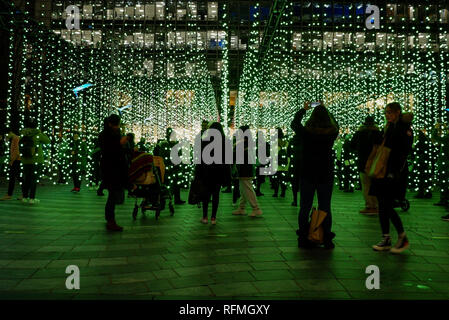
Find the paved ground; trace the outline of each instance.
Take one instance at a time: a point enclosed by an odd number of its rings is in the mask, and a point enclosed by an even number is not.
[[[177,206],[174,217],[170,217],[168,212],[163,212],[158,222],[150,211],[145,219],[140,215],[134,223],[131,218],[132,199],[118,209],[118,222],[126,228],[123,233],[109,233],[105,230],[103,214],[105,200],[86,188],[79,194],[70,193],[70,186],[39,186],[38,197],[43,201],[37,206],[24,205],[18,201],[0,202],[0,298],[96,299],[121,298],[144,299],[414,299],[449,299],[449,223],[441,220],[444,209],[431,205],[437,200],[411,200],[411,210],[401,215],[411,242],[411,249],[401,255],[373,252],[370,246],[378,241],[380,233],[377,217],[366,217],[357,213],[362,203],[360,190],[350,194],[335,191],[333,202],[334,227],[336,247],[332,252],[321,249],[310,251],[298,249],[295,233],[298,209],[290,206],[290,193],[286,199],[273,199],[268,188],[262,189],[266,196],[259,198],[264,212],[263,218],[232,216],[231,196],[223,193],[216,226],[200,224],[201,210],[190,205]],[[65,270],[68,265],[77,265],[80,269],[81,289],[76,291],[65,289],[66,276]],[[380,267],[381,289],[367,291],[365,268],[370,264]],[[6,187],[2,183],[0,191],[3,196]]]

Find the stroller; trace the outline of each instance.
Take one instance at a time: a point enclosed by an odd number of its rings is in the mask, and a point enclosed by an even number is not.
[[[135,204],[132,214],[133,220],[136,220],[139,208],[144,216],[146,211],[149,210],[155,211],[156,220],[160,217],[160,212],[165,210],[167,200],[171,216],[174,216],[174,207],[172,201],[172,196],[170,191],[164,184],[165,165],[162,158],[150,155],[150,154],[142,152],[134,152],[128,174],[130,186],[128,194],[131,197],[135,198]],[[138,203],[139,197],[143,199],[139,205]]]

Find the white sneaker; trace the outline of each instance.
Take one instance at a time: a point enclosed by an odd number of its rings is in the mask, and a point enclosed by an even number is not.
[[[203,218],[199,221],[201,221],[201,223],[206,224],[208,224],[208,219],[207,218]]]
[[[239,209],[234,211],[233,210],[232,215],[246,215],[246,213],[244,209]]]
[[[29,203],[30,199],[28,198],[22,198],[21,202],[22,200],[22,203]]]
[[[40,202],[40,200],[38,199],[30,199],[29,202],[30,205],[39,204]]]
[[[259,209],[254,209],[250,215],[252,217],[261,216],[263,214],[261,210]]]

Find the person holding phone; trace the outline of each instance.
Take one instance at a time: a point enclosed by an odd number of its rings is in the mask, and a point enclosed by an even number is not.
[[[309,223],[308,219],[312,208],[315,193],[317,193],[318,199],[318,209],[326,212],[327,215],[322,224],[324,231],[324,246],[328,249],[333,249],[334,245],[332,239],[336,236],[332,231],[331,199],[332,195],[334,178],[334,154],[332,149],[334,142],[338,135],[339,127],[332,114],[325,108],[321,102],[319,104],[315,103],[305,102],[304,107],[296,113],[291,124],[292,129],[298,137],[302,146],[300,158],[295,161],[300,173],[300,209],[298,217],[298,222],[299,228],[296,232],[298,236],[298,247],[303,248],[309,248],[315,245],[308,240]],[[312,105],[315,106],[310,117],[303,126],[302,120],[307,110],[311,109]]]

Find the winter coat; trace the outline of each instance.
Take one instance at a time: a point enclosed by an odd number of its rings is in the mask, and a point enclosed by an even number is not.
[[[116,189],[122,189],[127,187],[128,175],[128,163],[126,162],[125,149],[120,143],[121,135],[119,131],[115,131],[111,128],[107,128],[99,134],[99,142],[101,150],[101,159],[100,163],[102,178],[102,180],[107,188]]]
[[[324,128],[311,128],[303,126],[301,122],[306,112],[306,109],[301,109],[296,113],[292,122],[291,127],[298,137],[302,146],[301,154],[299,160],[295,160],[295,165],[299,166],[300,177],[316,183],[327,183],[334,180],[334,153],[332,148],[339,131],[338,125],[331,114],[329,113],[335,124],[335,126]]]
[[[250,155],[254,156],[253,157],[254,160],[255,158],[254,150],[249,150],[249,144],[246,136],[243,141],[239,141],[237,142],[235,147],[234,148],[234,163],[236,163],[237,172],[237,176],[240,178],[254,178],[255,176],[255,164],[250,163],[251,157],[248,156]],[[244,156],[243,164],[237,164],[236,158],[237,156],[238,149],[241,144],[243,144]]]
[[[43,133],[38,129],[25,128],[21,133],[21,138],[27,136],[32,137],[34,143],[35,151],[34,156],[30,157],[21,157],[23,164],[44,164],[44,155],[43,151],[42,144],[49,144],[50,140],[47,135]]]
[[[225,186],[230,184],[231,180],[231,165],[225,163],[225,156],[226,144],[232,144],[225,136],[222,142],[222,157],[221,164],[211,163],[213,164],[208,164],[204,163],[204,159],[202,159],[201,163],[196,165],[195,170],[195,176],[203,183],[207,186],[212,186],[216,185]],[[201,156],[205,147],[211,143],[213,143],[213,138],[212,141],[201,141]],[[214,154],[214,151],[210,152],[210,154],[213,158]]]
[[[359,129],[354,135],[352,139],[350,144],[351,148],[357,152],[358,158],[357,165],[359,172],[364,172],[366,163],[372,151],[374,144],[378,141],[382,139],[382,134],[377,126],[372,126],[362,125]]]

